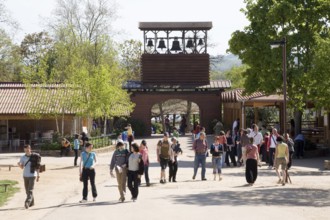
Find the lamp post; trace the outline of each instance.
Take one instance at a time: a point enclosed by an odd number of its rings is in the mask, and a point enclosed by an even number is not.
[[[287,108],[286,110],[287,102],[287,84],[286,65],[286,37],[285,37],[280,41],[275,41],[270,44],[272,49],[275,48],[282,46],[282,56],[283,62],[282,60],[283,70],[283,94],[284,98],[283,103],[283,128],[284,134],[286,131],[286,124]]]

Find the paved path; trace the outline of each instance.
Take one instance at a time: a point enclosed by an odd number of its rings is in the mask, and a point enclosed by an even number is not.
[[[112,153],[98,154],[99,162],[96,169],[97,190],[99,195],[96,202],[89,202],[85,204],[80,204],[82,185],[78,180],[78,168],[72,166],[74,158],[62,157],[44,157],[42,162],[47,164],[47,171],[41,175],[40,182],[36,184],[35,191],[36,205],[27,210],[23,208],[25,196],[22,178],[22,171],[16,167],[10,171],[6,168],[1,167],[0,174],[0,179],[14,179],[20,182],[21,191],[14,196],[6,205],[0,208],[0,220],[66,220],[117,219],[151,220],[180,219],[199,220],[205,218],[212,219],[260,219],[264,220],[279,219],[313,219],[317,220],[330,219],[330,172],[322,170],[324,158],[295,160],[290,175],[293,183],[283,186],[276,184],[277,178],[274,170],[268,170],[266,165],[259,169],[259,175],[255,185],[251,187],[246,185],[243,168],[223,168],[223,181],[213,181],[211,165],[211,158],[207,159],[207,175],[208,181],[192,180],[193,168],[193,154],[191,150],[191,137],[179,137],[184,151],[180,161],[177,179],[178,183],[159,184],[160,167],[156,162],[156,142],[161,137],[147,139],[151,158],[150,174],[152,186],[146,187],[143,180],[138,199],[136,202],[129,201],[130,195],[126,196],[127,202],[118,204],[119,195],[115,178],[110,178],[108,166]],[[16,164],[21,154],[0,154],[0,164]],[[200,177],[200,171],[196,177]]]

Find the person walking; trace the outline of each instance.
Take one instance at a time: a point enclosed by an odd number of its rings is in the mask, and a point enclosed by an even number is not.
[[[145,140],[142,140],[140,146],[140,151],[139,149],[141,156],[142,154],[142,159],[144,163],[144,173],[146,184],[146,186],[150,186],[149,171],[148,173],[149,169],[149,154],[147,144]]]
[[[205,177],[206,170],[205,166],[206,162],[206,155],[208,148],[207,140],[206,139],[206,135],[204,132],[200,132],[200,137],[193,142],[193,146],[192,149],[193,149],[195,153],[194,168],[194,173],[192,178],[193,180],[197,177],[196,176],[200,163],[202,167],[201,178],[202,181],[206,181],[207,180]]]
[[[287,164],[289,160],[289,153],[288,146],[285,142],[284,144],[284,139],[282,136],[278,136],[276,140],[278,144],[277,145],[275,152],[275,167],[276,173],[278,177],[279,178],[278,183],[282,183],[282,185],[285,185],[286,179],[286,174]],[[279,166],[281,166],[282,174],[282,178],[281,180],[281,176],[278,170],[279,168]]]
[[[240,159],[241,163],[242,161],[243,166],[246,166],[246,146],[249,144],[250,140],[249,142],[248,131],[246,129],[242,129],[241,132],[240,144],[242,149],[242,157]]]
[[[272,133],[269,138],[267,145],[267,149],[269,149],[269,167],[267,168],[272,169],[274,165],[274,158],[275,150],[277,145],[277,141],[276,140],[279,135],[276,128],[273,128],[272,131]]]
[[[168,139],[169,137],[169,133],[167,132],[165,132],[162,140],[159,141],[157,145],[157,160],[160,164],[161,168],[160,183],[165,184],[166,182],[166,176],[165,171],[170,160],[172,161],[174,160],[173,155],[173,151],[171,147],[171,143]]]
[[[301,133],[297,135],[294,140],[294,144],[296,149],[296,158],[299,159],[304,157],[304,151],[305,139],[303,135],[303,133],[302,135]]]
[[[210,148],[210,152],[212,155],[212,163],[214,179],[215,181],[218,174],[219,181],[222,180],[221,174],[222,172],[221,170],[222,166],[222,162],[221,162],[223,150],[223,145],[219,144],[220,137],[219,136],[215,136],[214,138],[214,142],[211,146]]]
[[[182,149],[180,148],[180,144],[178,143],[177,138],[174,137],[171,139],[172,143],[171,147],[174,155],[174,159],[173,161],[169,160],[169,182],[176,182],[176,178],[178,167],[178,156],[181,152],[182,155]]]
[[[289,155],[287,167],[287,169],[290,169],[292,165],[292,160],[294,152],[294,143],[289,134],[290,133],[286,133],[284,139],[284,143],[286,143],[288,145]]]
[[[127,184],[129,189],[131,193],[133,202],[135,202],[137,199],[139,192],[139,187],[138,180],[144,172],[143,168],[145,167],[141,166],[141,162],[143,165],[142,156],[139,152],[139,147],[136,143],[132,143],[131,150],[131,152],[128,159],[128,169],[127,178],[128,180]]]
[[[127,172],[127,165],[129,152],[125,147],[124,143],[122,142],[117,142],[116,147],[116,149],[113,154],[110,164],[110,173],[111,177],[115,177],[113,173],[114,168],[115,169],[117,182],[118,184],[118,188],[120,196],[119,201],[124,203],[125,199],[126,188]]]
[[[85,203],[87,202],[88,194],[88,180],[90,180],[92,191],[93,200],[95,203],[97,195],[97,191],[95,183],[95,175],[96,177],[95,167],[97,160],[96,153],[92,151],[93,146],[91,143],[87,143],[85,147],[85,151],[82,152],[80,158],[80,169],[79,167],[80,173],[80,179],[82,180],[83,184],[83,190],[82,195],[83,197],[80,203]]]
[[[131,124],[128,124],[126,128],[127,130],[127,138],[129,146],[130,151],[131,149],[132,143],[134,140],[134,134]]]
[[[224,167],[225,160],[227,152],[226,151],[227,147],[228,149],[227,143],[227,139],[224,131],[220,131],[219,134],[219,145],[220,143],[223,147],[223,152],[221,158],[221,166]]]
[[[85,151],[86,144],[88,143],[89,139],[86,133],[84,132],[81,133],[81,138],[80,142],[81,150],[84,151]]]
[[[79,135],[77,134],[75,134],[74,143],[74,155],[75,153],[74,162],[74,166],[77,166],[78,155],[80,144],[79,139]]]
[[[246,147],[246,159],[247,157],[246,163],[246,167],[245,172],[246,180],[251,187],[255,182],[257,178],[258,172],[258,164],[259,158],[258,147],[254,144],[253,143],[253,138],[251,138],[249,139],[249,143]]]
[[[20,168],[23,169],[23,174],[24,184],[26,195],[26,199],[24,203],[25,208],[27,209],[30,207],[35,205],[35,199],[33,193],[35,181],[39,182],[40,177],[39,172],[40,165],[41,159],[40,155],[35,153],[32,153],[31,147],[30,145],[26,145],[25,144],[24,149],[25,154],[21,157],[19,162],[17,163]]]
[[[253,144],[257,146],[258,148],[258,152],[260,156],[261,152],[260,149],[263,142],[263,136],[260,131],[259,133],[259,129],[258,125],[254,124],[252,126],[252,131],[249,135],[249,137],[252,137],[254,141],[253,140]]]
[[[233,163],[233,167],[234,166],[236,167],[237,165],[235,157],[235,145],[233,139],[231,135],[231,131],[229,129],[226,134],[227,144],[225,160],[227,167],[230,167],[230,164]],[[229,160],[230,157],[230,162]]]

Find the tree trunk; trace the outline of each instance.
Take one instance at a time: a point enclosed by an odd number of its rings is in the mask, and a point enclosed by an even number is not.
[[[61,132],[59,130],[58,118],[56,114],[55,118],[56,126],[57,133]]]
[[[190,131],[192,130],[191,123],[190,124],[191,120],[191,111],[192,105],[191,101],[187,101],[187,109],[186,120],[187,126],[186,130]]]
[[[160,112],[160,115],[162,123],[163,133],[166,131],[165,122],[163,113],[165,112],[163,112],[162,103],[158,103],[159,108]]]
[[[64,107],[62,110],[62,130],[61,128],[62,132],[62,136],[64,136]]]
[[[301,133],[302,123],[302,111],[296,110],[295,110],[294,114],[295,130],[295,136]]]
[[[103,133],[105,137],[107,130],[107,118],[105,115],[104,122],[104,132]]]

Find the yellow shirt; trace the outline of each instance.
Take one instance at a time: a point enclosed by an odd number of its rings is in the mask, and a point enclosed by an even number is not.
[[[132,128],[130,126],[127,131],[127,135],[130,136],[134,135],[133,134]]]
[[[288,146],[286,145],[288,144],[282,143],[280,144],[278,144],[276,149],[277,151],[277,158],[282,158],[286,157],[286,150]]]

